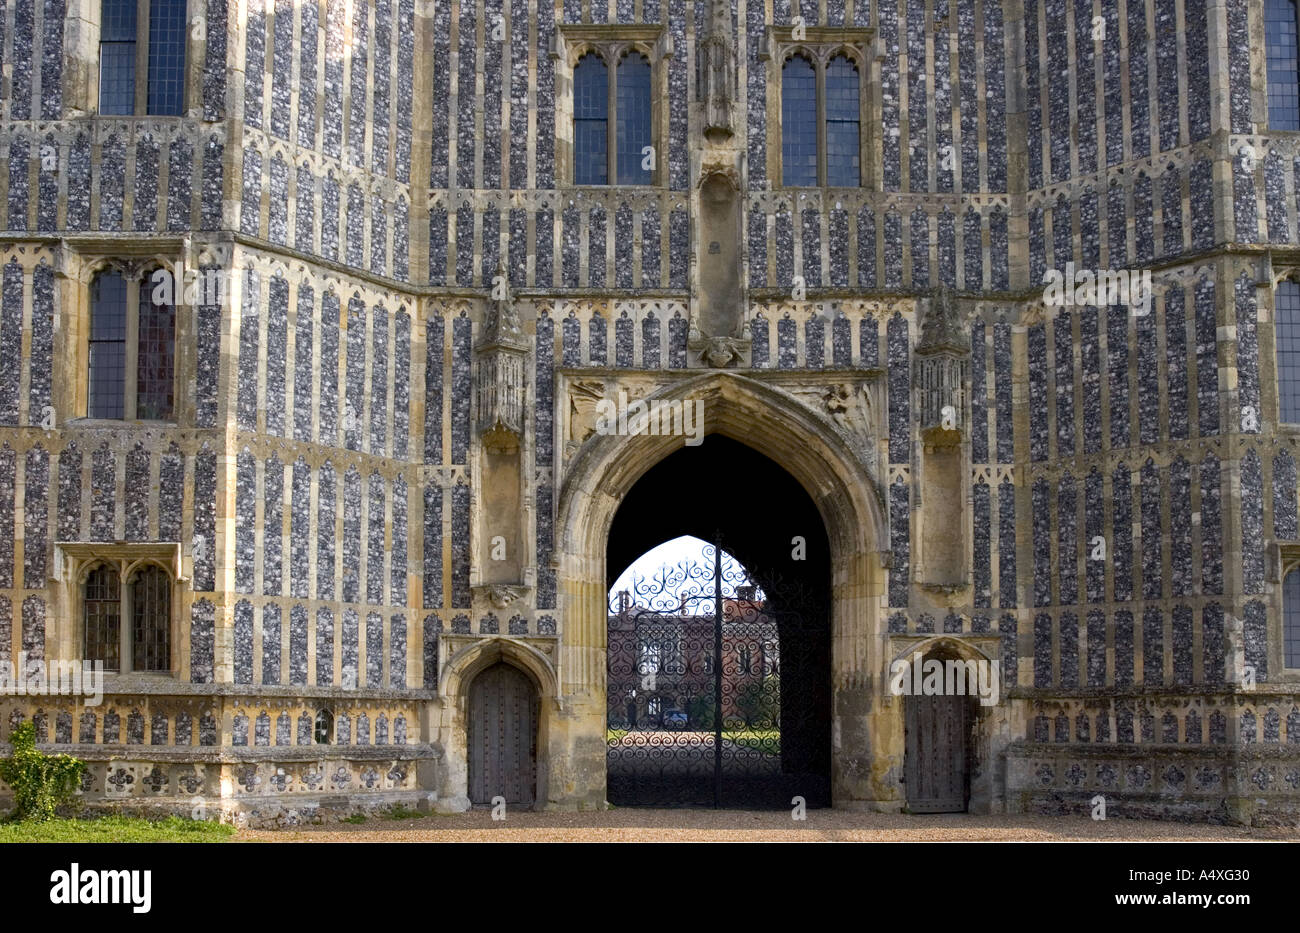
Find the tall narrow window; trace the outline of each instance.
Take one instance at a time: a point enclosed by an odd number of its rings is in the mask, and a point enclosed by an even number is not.
[[[186,29],[186,0],[150,0],[148,59],[148,88],[147,111],[148,115],[181,115],[183,111]]]
[[[129,283],[119,272],[101,271],[92,282],[91,293],[87,416],[92,418],[139,420],[170,420],[174,413],[175,308],[171,301],[166,269],[143,275],[137,284]]]
[[[159,567],[151,565],[145,567],[137,573],[131,583],[132,641],[132,669],[136,671],[163,672],[170,670],[169,638],[170,630],[171,581],[167,573]]]
[[[832,59],[826,69],[826,119],[827,185],[834,187],[854,187],[860,185],[860,112],[858,72],[856,66],[843,54]]]
[[[137,37],[137,0],[103,0],[101,11],[100,61],[100,94],[99,113],[109,115],[133,114],[135,110],[135,68]]]
[[[1300,423],[1300,284],[1287,280],[1278,285],[1275,294],[1275,326],[1277,375],[1280,421],[1284,423]]]
[[[652,145],[651,100],[651,65],[644,56],[632,51],[619,63],[617,78],[617,137],[616,141],[617,177],[618,184],[651,184],[651,170],[646,167],[646,149]]]
[[[1300,130],[1300,78],[1298,74],[1297,45],[1297,5],[1295,0],[1266,0],[1265,24],[1269,129],[1278,130]]]
[[[121,420],[124,416],[127,325],[128,314],[126,281],[120,274],[109,272],[102,272],[95,277],[92,288],[89,352],[89,386],[88,417]]]
[[[1300,668],[1300,567],[1289,572],[1284,580],[1283,593],[1284,608],[1283,619],[1283,632],[1284,666],[1288,668]]]
[[[596,53],[589,53],[579,60],[574,72],[574,182],[580,185],[602,185],[608,182],[608,74],[605,62]]]
[[[784,185],[789,186],[814,186],[818,185],[817,78],[813,64],[802,55],[796,55],[784,64],[782,80],[782,162]]]
[[[118,571],[116,567],[101,565],[91,570],[84,585],[83,602],[85,645],[85,659],[93,661],[102,661],[105,670],[116,671],[120,670],[121,598]]]
[[[155,287],[147,276],[140,284],[136,395],[136,418],[143,420],[165,420],[172,418],[174,382],[175,310],[172,304],[155,302]]]

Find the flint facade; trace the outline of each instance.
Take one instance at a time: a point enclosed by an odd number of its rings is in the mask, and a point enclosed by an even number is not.
[[[1240,820],[1294,819],[1300,811],[1300,672],[1284,667],[1281,576],[1297,530],[1296,430],[1279,424],[1272,317],[1274,285],[1300,263],[1300,142],[1267,130],[1262,8],[1245,0],[802,0],[733,0],[729,7],[735,78],[729,142],[706,142],[697,59],[715,4],[680,0],[190,0],[184,117],[97,117],[99,4],[90,0],[2,0],[0,230],[0,660],[81,657],[79,573],[99,558],[149,554],[174,570],[170,674],[111,677],[100,707],[69,697],[0,697],[1,730],[34,720],[39,741],[88,760],[87,801],[190,810],[192,800],[253,822],[286,822],[403,802],[462,808],[466,795],[465,703],[474,672],[501,658],[526,669],[542,697],[538,801],[557,808],[604,803],[604,569],[582,569],[579,498],[602,482],[584,407],[592,387],[711,393],[705,421],[727,405],[816,429],[806,446],[843,450],[868,522],[831,538],[854,573],[836,571],[836,805],[898,811],[904,804],[901,701],[885,694],[890,661],[936,641],[1004,665],[1003,700],[978,721],[972,810],[1081,812],[1101,793],[1117,814]],[[176,416],[168,423],[86,419],[89,280],[106,265],[137,275],[161,260],[219,272],[223,293],[177,303]],[[572,71],[581,50],[601,41],[639,43],[653,62],[655,163],[650,186],[573,187]],[[850,49],[864,101],[862,187],[785,189],[780,182],[781,56],[796,45]],[[740,201],[739,337],[730,360],[710,360],[691,340],[707,278],[699,185],[724,155]],[[1075,267],[1152,270],[1152,309],[1050,307],[1041,299],[1045,273]],[[924,324],[944,307],[964,342],[930,347],[957,360],[958,427],[937,435],[926,417]],[[484,423],[486,385],[505,378],[485,354],[506,307],[521,333],[518,429]],[[321,708],[334,716],[330,742],[314,741]],[[505,562],[488,558],[496,536],[509,543]],[[773,438],[773,460],[797,444]]]

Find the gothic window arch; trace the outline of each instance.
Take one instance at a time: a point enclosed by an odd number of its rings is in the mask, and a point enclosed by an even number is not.
[[[171,669],[171,636],[174,580],[170,572],[153,561],[106,560],[92,564],[84,575],[81,586],[82,646],[85,660],[102,662],[106,671],[122,673],[168,673]]]
[[[843,47],[809,48],[798,46],[786,51],[781,60],[781,183],[787,187],[859,187],[862,183],[862,108],[864,100],[859,59]]]
[[[180,115],[184,114],[186,49],[189,30],[187,19],[187,0],[102,0],[100,11],[99,113],[105,115]],[[145,75],[145,82],[137,81],[138,74]]]
[[[334,715],[329,709],[321,709],[316,714],[314,724],[314,740],[316,744],[330,744],[333,738],[334,726]]]
[[[86,417],[101,419],[167,421],[174,418],[175,388],[175,296],[170,271],[151,268],[136,277],[112,267],[100,270],[91,282],[90,299]]]
[[[573,131],[572,180],[575,185],[652,185],[657,177],[656,132],[658,113],[656,105],[657,69],[652,51],[640,42],[586,42],[579,47],[573,57],[572,104]]]
[[[1265,14],[1268,116],[1269,128],[1273,130],[1300,130],[1300,73],[1298,73],[1297,6],[1296,0],[1267,0]]]

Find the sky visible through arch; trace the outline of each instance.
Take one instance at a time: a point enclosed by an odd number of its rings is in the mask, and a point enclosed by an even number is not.
[[[712,614],[713,581],[712,554],[704,551],[710,545],[701,539],[688,535],[666,541],[641,555],[617,579],[607,595],[612,612],[618,610],[618,594],[626,589],[633,594],[633,604],[658,610],[665,610],[678,607],[680,594],[702,597],[689,600],[686,609],[687,614]],[[748,573],[741,563],[723,550],[723,596],[736,596],[736,588],[748,583]],[[760,590],[757,598],[763,598]]]

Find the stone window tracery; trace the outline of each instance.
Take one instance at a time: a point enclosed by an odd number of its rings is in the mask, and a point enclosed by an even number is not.
[[[656,185],[661,177],[658,145],[664,113],[662,106],[664,71],[660,64],[671,55],[671,44],[666,45],[660,27],[619,27],[577,26],[565,28],[555,47],[554,56],[564,61],[571,92],[560,99],[561,112],[567,108],[573,127],[571,147],[567,148],[568,168],[565,173],[574,185]]]
[[[820,44],[782,44],[778,51],[780,70],[780,151],[782,184],[787,187],[859,187],[862,183],[863,121],[862,56],[853,46],[828,41]]]
[[[574,70],[574,183],[581,185],[606,185],[611,177],[620,185],[646,185],[652,182],[654,157],[652,103],[653,71],[649,58],[637,49],[624,49],[621,53],[592,49],[579,58]],[[618,61],[613,69],[606,64],[609,60]]]

